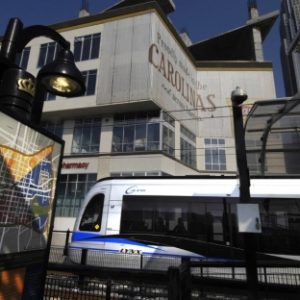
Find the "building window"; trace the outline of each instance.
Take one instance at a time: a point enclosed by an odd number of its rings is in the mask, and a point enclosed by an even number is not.
[[[96,84],[97,70],[89,70],[87,71],[82,71],[81,73],[84,79],[85,84],[86,88],[86,90],[84,94],[84,96],[94,95],[95,94]]]
[[[46,121],[42,123],[42,127],[44,128],[53,134],[61,138],[62,138],[63,132],[63,121],[56,122]]]
[[[174,153],[175,143],[175,132],[174,134],[175,128],[175,119],[165,112],[163,112],[162,116],[164,123],[163,128],[162,145],[163,151],[167,153],[169,155],[174,156],[175,152]]]
[[[21,68],[26,70],[28,65],[29,58],[31,47],[25,47],[22,52],[17,55],[16,60],[16,64]]]
[[[163,126],[163,151],[167,153],[168,155],[173,156],[174,156],[175,140],[175,135],[174,130],[171,129],[165,126]]]
[[[192,167],[196,168],[196,135],[194,134],[189,130],[183,126],[181,124],[181,129],[180,148],[181,160],[186,164]]]
[[[74,45],[74,55],[75,61],[81,61],[98,58],[99,56],[101,34],[99,33],[96,34],[88,35],[77,37],[75,38]]]
[[[92,119],[75,120],[73,139],[72,146],[72,153],[92,153],[99,152],[100,141],[101,125],[101,119],[97,118]]]
[[[112,152],[128,152],[149,151],[158,150],[160,141],[159,134],[159,123],[155,123],[159,116],[159,111],[153,112],[144,112],[121,114],[115,115],[114,119],[115,123],[113,130],[113,137]]]
[[[40,52],[38,62],[38,66],[36,67],[40,68],[47,64],[51,63],[57,56],[57,55],[61,48],[56,42],[49,42],[51,43],[47,43],[41,44],[40,48]]]
[[[205,166],[206,170],[226,170],[226,164],[225,145],[225,141],[224,139],[212,138],[205,138]]]
[[[89,174],[64,174],[60,175],[57,186],[57,195],[56,216],[63,217],[75,217],[79,214],[79,210],[85,195],[91,187],[96,182],[97,178],[97,173],[91,173]]]
[[[163,112],[163,118],[164,122],[166,122],[172,126],[173,128],[175,125],[175,119],[168,114],[169,113]]]

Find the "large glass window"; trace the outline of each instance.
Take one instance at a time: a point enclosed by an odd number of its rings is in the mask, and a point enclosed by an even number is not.
[[[102,194],[98,194],[92,198],[88,204],[85,210],[83,215],[79,226],[79,230],[86,231],[93,231],[98,232],[101,230],[102,214],[104,202],[104,195]]]
[[[88,35],[77,37],[75,38],[74,45],[74,55],[75,61],[81,61],[98,58],[99,56],[100,46],[101,34],[99,33],[95,33],[97,34]]]
[[[29,58],[30,52],[31,47],[27,47],[23,49],[21,53],[17,55],[16,60],[16,64],[21,68],[26,70],[28,65]]]
[[[113,139],[112,152],[131,152],[144,151],[159,150],[159,123],[153,123],[158,120],[159,112],[141,112],[137,113],[119,114],[114,116],[115,125],[113,131]]]
[[[49,42],[51,43],[47,43],[41,44],[37,67],[40,68],[47,64],[51,63],[57,56],[57,55],[61,48],[56,42]]]
[[[196,136],[189,130],[183,126],[181,124],[181,134],[180,145],[181,160],[188,165],[192,167],[196,168]]]
[[[91,187],[96,182],[97,178],[97,174],[92,173],[90,174],[64,174],[60,175],[57,186],[57,197],[56,216],[71,217],[75,217],[79,214],[79,210],[85,195]]]
[[[224,139],[214,138],[205,138],[205,166],[206,170],[226,170],[226,162],[225,145],[225,141]]]
[[[88,153],[99,152],[100,143],[101,123],[101,118],[94,118],[92,119],[88,119],[76,120],[75,123],[73,136],[72,149],[72,153]]]

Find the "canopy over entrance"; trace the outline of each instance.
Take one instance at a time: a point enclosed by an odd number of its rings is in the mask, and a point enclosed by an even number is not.
[[[246,121],[245,130],[245,135],[248,166],[249,166],[250,176],[300,176],[300,95],[298,94],[292,98],[288,98],[256,102],[253,106]]]

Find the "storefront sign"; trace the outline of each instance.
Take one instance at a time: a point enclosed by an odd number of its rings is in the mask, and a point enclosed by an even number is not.
[[[89,162],[63,162],[62,165],[62,169],[87,169],[89,165]]]

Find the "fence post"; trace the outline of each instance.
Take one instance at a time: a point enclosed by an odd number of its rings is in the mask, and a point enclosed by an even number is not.
[[[86,249],[82,249],[81,258],[80,264],[82,265],[86,265],[87,260],[87,256],[88,250]],[[80,274],[78,279],[78,283],[79,289],[83,289],[84,283],[84,275],[82,275]]]
[[[110,295],[111,297],[111,280],[109,280],[107,281],[106,292],[106,298],[104,299],[109,300],[111,299]]]
[[[188,258],[184,258],[183,257],[182,262],[180,269],[180,273],[181,289],[181,299],[184,300],[190,300],[191,298],[191,287],[190,264],[190,259]]]
[[[143,256],[141,253],[140,258],[140,270],[144,269],[143,268]]]
[[[179,269],[175,267],[169,267],[168,270],[168,300],[181,300],[180,289],[181,286],[180,281],[180,276]]]
[[[64,256],[68,256],[68,246],[69,240],[70,230],[68,229],[66,233],[65,243],[63,253]]]
[[[268,284],[267,270],[267,267],[264,266],[263,268],[264,272],[264,276],[265,284]]]
[[[82,251],[81,255],[81,259],[80,264],[82,265],[86,265],[87,259],[87,255],[88,249],[83,248]]]

